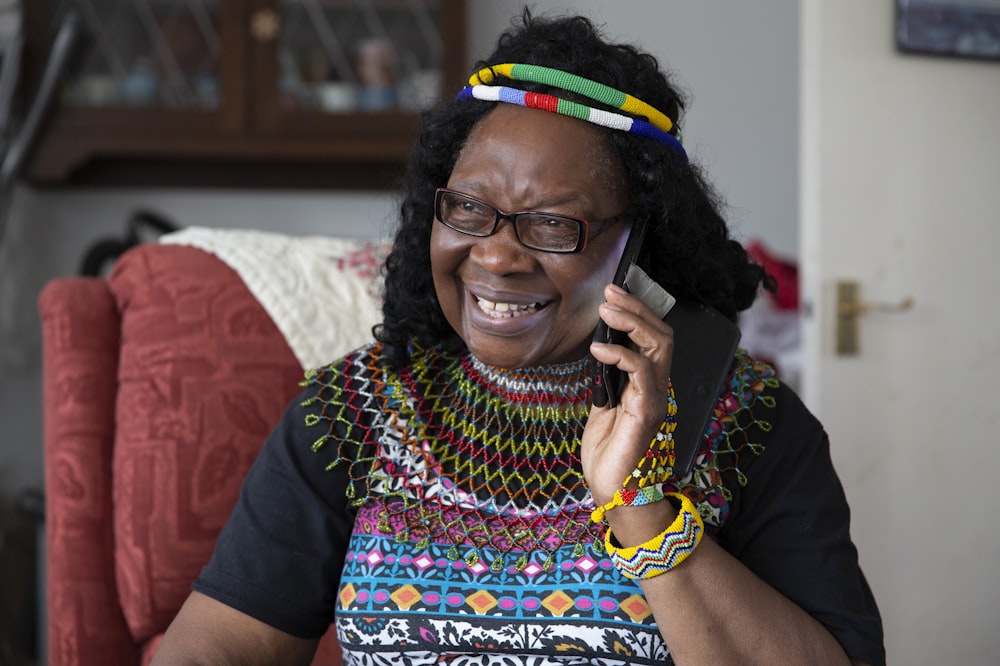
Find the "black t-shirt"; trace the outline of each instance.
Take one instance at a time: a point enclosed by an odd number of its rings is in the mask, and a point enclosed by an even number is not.
[[[774,432],[761,456],[751,458],[743,469],[749,479],[745,487],[735,486],[731,516],[720,533],[720,545],[758,576],[809,613],[834,635],[851,658],[874,664],[885,664],[882,625],[874,597],[857,561],[857,552],[850,536],[850,509],[832,463],[828,437],[821,425],[790,389],[782,385],[775,393],[776,407],[767,415]],[[774,552],[795,553],[794,567]]]

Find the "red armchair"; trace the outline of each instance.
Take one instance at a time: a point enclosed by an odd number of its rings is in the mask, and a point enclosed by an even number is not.
[[[45,287],[39,301],[43,335],[44,428],[47,558],[48,655],[51,666],[77,666],[148,663],[163,633],[189,592],[190,584],[210,555],[217,534],[235,502],[242,479],[273,424],[297,392],[303,372],[285,339],[234,270],[210,253],[181,245],[144,245],[127,252],[107,278],[57,278]],[[314,664],[341,664],[333,629],[322,641]]]

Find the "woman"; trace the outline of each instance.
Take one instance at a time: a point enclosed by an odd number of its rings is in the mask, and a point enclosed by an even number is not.
[[[880,620],[850,541],[848,508],[831,463],[823,429],[767,367],[737,352],[691,469],[674,472],[673,430],[685,415],[672,396],[673,330],[640,299],[611,284],[627,238],[643,224],[648,229],[637,263],[680,302],[709,304],[731,319],[750,305],[766,277],[728,233],[710,189],[686,157],[675,125],[683,103],[652,57],[626,45],[610,44],[582,17],[543,21],[525,12],[522,23],[506,33],[456,101],[428,115],[405,185],[401,222],[387,266],[384,317],[374,343],[311,375],[301,400],[291,406],[248,476],[239,504],[219,539],[215,555],[163,641],[156,663],[307,663],[329,623],[335,621],[348,664],[884,663]],[[620,369],[628,378],[615,406],[590,407],[590,358]],[[629,336],[625,345],[591,343],[599,319]]]

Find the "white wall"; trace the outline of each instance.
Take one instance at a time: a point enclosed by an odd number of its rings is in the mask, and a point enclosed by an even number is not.
[[[684,127],[686,146],[694,158],[704,163],[730,205],[735,230],[742,238],[762,237],[776,252],[794,257],[797,251],[797,0],[722,0],[712,3],[658,0],[556,2],[548,0],[529,3],[539,12],[571,10],[590,15],[616,37],[642,44],[677,72],[693,98]],[[388,232],[395,203],[391,194],[361,193],[353,194],[134,189],[106,190],[47,190],[20,192],[11,224],[22,224],[23,243],[14,253],[24,263],[17,301],[23,316],[32,316],[38,288],[51,276],[75,274],[84,250],[97,239],[122,233],[127,217],[138,207],[152,208],[181,224],[280,230],[295,234],[331,233],[365,238]],[[41,484],[40,384],[35,341],[19,336],[16,368],[0,363],[0,492]],[[497,35],[525,3],[512,0],[469,0],[469,60],[488,54]]]

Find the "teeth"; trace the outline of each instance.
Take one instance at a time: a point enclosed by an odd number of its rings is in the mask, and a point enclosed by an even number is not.
[[[497,303],[478,297],[477,300],[479,306],[482,311],[492,317],[499,318],[518,317],[535,312],[539,306],[538,302],[526,305],[507,303]]]

